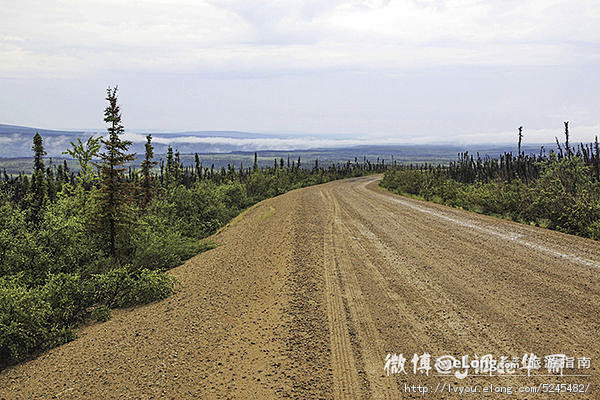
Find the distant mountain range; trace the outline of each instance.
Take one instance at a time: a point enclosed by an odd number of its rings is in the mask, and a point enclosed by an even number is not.
[[[170,143],[182,153],[199,152],[203,153],[226,152],[245,150],[249,150],[253,143],[257,142],[259,148],[273,148],[267,145],[270,141],[275,140],[274,144],[289,139],[285,136],[280,136],[246,132],[228,131],[190,131],[174,133],[152,133],[156,153],[165,153],[167,148]],[[70,142],[78,139],[86,139],[90,136],[101,136],[106,135],[106,131],[70,131],[42,129],[20,126],[0,124],[0,158],[12,158],[27,157],[31,155],[32,138],[37,131],[44,139],[44,145],[49,157],[57,157],[70,146]],[[145,134],[134,132],[126,132],[125,137],[133,142],[132,151],[137,152],[144,152]]]
[[[435,160],[446,161],[455,159],[458,152],[468,151],[493,156],[506,151],[516,151],[515,145],[490,145],[480,144],[467,146],[454,144],[401,144],[385,139],[376,140],[366,139],[356,139],[349,136],[327,135],[289,134],[285,135],[253,133],[236,131],[188,131],[173,133],[152,133],[156,155],[165,154],[169,145],[183,154],[197,153],[201,154],[230,153],[242,154],[247,152],[260,151],[261,156],[280,156],[286,152],[303,153],[314,153],[316,158],[335,160],[344,160],[350,158],[367,156],[373,159],[379,157],[391,160],[392,155],[396,160],[413,161]],[[28,158],[32,156],[32,139],[37,131],[44,139],[44,145],[49,157],[63,157],[62,153],[70,146],[70,142],[80,138],[84,140],[93,135],[97,136],[106,135],[106,132],[52,130],[0,124],[0,158]],[[145,134],[140,132],[125,132],[124,137],[133,143],[131,151],[140,154],[144,152]],[[522,146],[525,152],[539,153],[540,144]],[[555,144],[546,144],[547,149],[553,148]]]

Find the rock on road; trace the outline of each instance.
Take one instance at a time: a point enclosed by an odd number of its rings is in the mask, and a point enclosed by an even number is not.
[[[440,384],[462,386],[535,386],[545,383],[591,383],[591,395],[565,394],[565,398],[598,398],[600,347],[600,243],[589,240],[389,194],[377,188],[376,176],[334,182],[293,191],[259,203],[212,238],[219,246],[170,271],[181,283],[177,293],[165,300],[133,309],[117,310],[110,321],[82,327],[78,339],[0,373],[0,399],[194,399],[241,398],[246,399],[301,398],[347,399],[460,398],[450,392],[422,394],[407,392],[405,385],[421,385],[433,390]],[[414,353],[459,356],[467,355],[522,356],[527,352],[541,356],[558,353],[591,358],[590,369],[576,369],[578,377],[468,377],[462,381],[452,376],[414,374],[410,361]],[[402,353],[407,359],[406,372],[387,377],[383,367],[387,353]],[[515,393],[510,398],[561,398],[557,394],[538,395]],[[480,393],[469,398],[499,398]]]

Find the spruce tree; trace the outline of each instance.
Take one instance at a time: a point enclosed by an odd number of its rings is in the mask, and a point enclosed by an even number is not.
[[[518,154],[520,157],[521,153],[521,145],[523,136],[522,131],[523,127],[521,125],[518,130]]]
[[[70,171],[68,167],[67,161],[65,160],[63,160],[63,168],[65,180],[66,182],[70,182]]]
[[[44,168],[43,156],[47,154],[43,146],[43,140],[40,134],[36,132],[35,136],[33,138],[33,144],[32,149],[34,153],[34,173],[43,172]]]
[[[198,153],[195,153],[195,171],[197,179],[198,180],[200,180],[202,177],[202,166]]]
[[[569,142],[569,121],[565,121],[564,123],[565,129],[565,145],[567,157],[571,157],[572,153],[571,148]]]
[[[171,183],[174,177],[175,173],[175,163],[174,159],[173,150],[171,146],[169,144],[167,151],[167,157],[166,166],[165,177],[167,185]]]
[[[151,133],[146,136],[147,141],[145,145],[145,157],[141,165],[142,173],[142,180],[141,184],[142,188],[142,206],[145,207],[150,201],[152,197],[153,182],[152,173],[152,168],[157,165],[157,161],[153,161],[154,153],[154,149],[151,142],[152,140]]]
[[[178,184],[181,183],[181,177],[182,165],[180,159],[180,154],[178,150],[175,151],[174,166],[174,176],[175,180]]]
[[[101,163],[98,165],[101,179],[99,190],[99,209],[98,220],[101,231],[105,234],[108,241],[108,251],[111,256],[118,256],[116,242],[118,237],[127,237],[118,235],[128,228],[130,207],[133,200],[133,186],[126,181],[124,172],[126,163],[135,159],[135,154],[128,154],[127,151],[132,142],[120,139],[124,129],[121,120],[120,108],[117,102],[117,87],[112,89],[108,87],[106,99],[109,103],[104,112],[104,121],[109,125],[107,129],[109,135],[108,139],[101,141],[104,146],[104,153],[100,154]]]
[[[31,179],[31,191],[29,195],[27,195],[26,202],[28,205],[28,220],[36,224],[40,222],[42,210],[45,204],[46,198],[46,183],[43,158],[46,153],[44,149],[42,137],[36,132],[35,137],[34,135],[32,149],[34,153],[34,170]]]

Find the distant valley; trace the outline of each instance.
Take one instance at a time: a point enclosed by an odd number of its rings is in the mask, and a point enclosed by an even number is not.
[[[314,165],[316,159],[323,166],[366,158],[374,162],[379,158],[391,162],[420,164],[427,163],[448,163],[456,159],[458,153],[466,151],[475,154],[495,156],[505,151],[514,151],[516,146],[510,145],[488,145],[482,144],[466,146],[455,144],[369,144],[365,141],[347,139],[338,135],[319,136],[301,135],[282,135],[229,131],[196,131],[172,133],[152,133],[157,161],[163,159],[169,145],[180,152],[183,165],[193,166],[195,152],[199,154],[201,161],[206,168],[212,165],[217,168],[231,164],[239,168],[240,164],[248,167],[252,164],[254,151],[258,152],[259,165],[265,166],[272,165],[274,159],[295,160],[300,157],[305,167]],[[12,174],[31,171],[32,147],[32,136],[38,131],[43,138],[48,161],[55,164],[67,158],[62,154],[77,138],[85,139],[90,136],[100,136],[106,133],[95,131],[70,131],[52,130],[0,124],[0,169]],[[144,154],[145,133],[127,132],[125,137],[132,142],[131,151],[138,154]],[[529,153],[538,153],[541,144],[523,145],[524,150]],[[78,169],[76,163],[69,159],[68,164],[74,170]],[[546,149],[554,148],[554,144],[545,144]],[[140,163],[135,161],[134,166]]]

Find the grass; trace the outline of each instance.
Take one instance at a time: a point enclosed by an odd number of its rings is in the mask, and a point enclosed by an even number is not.
[[[273,206],[269,206],[269,210],[262,215],[261,216],[261,220],[263,220],[273,215],[275,211],[275,208]]]

